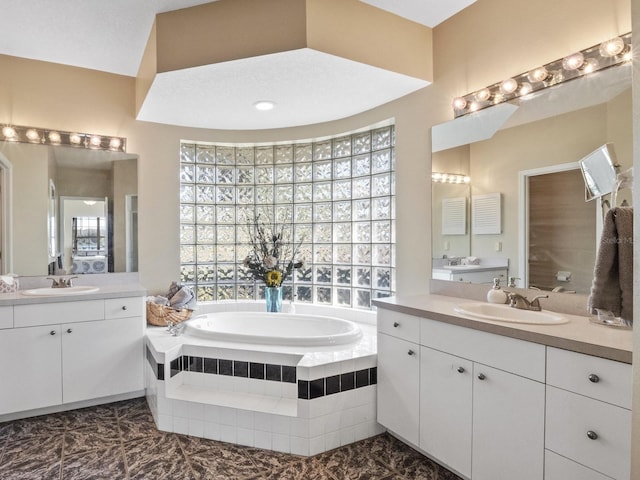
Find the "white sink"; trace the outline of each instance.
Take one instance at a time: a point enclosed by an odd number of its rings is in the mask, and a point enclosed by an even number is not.
[[[81,294],[85,294],[97,292],[100,288],[93,286],[74,286],[70,287],[59,288],[45,287],[20,291],[21,295],[32,296],[57,296]]]
[[[501,304],[479,303],[472,303],[459,305],[453,309],[457,312],[477,319],[497,321],[524,324],[551,325],[564,324],[569,322],[569,319],[559,314],[546,311],[535,311],[518,309]]]

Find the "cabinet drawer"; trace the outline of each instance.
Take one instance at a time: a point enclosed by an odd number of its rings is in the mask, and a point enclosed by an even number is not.
[[[587,355],[549,347],[547,351],[547,383],[551,385],[626,408],[631,410],[632,390],[632,378],[631,365]]]
[[[420,335],[420,318],[415,316],[400,313],[384,309],[378,309],[377,318],[377,327],[379,332],[384,333],[399,338],[413,342],[417,342]]]
[[[611,477],[606,476],[548,450],[545,450],[545,471],[544,476],[545,480],[611,480]]]
[[[104,300],[90,300],[88,301],[80,301],[53,303],[46,303],[23,305],[16,305],[14,308],[14,327],[24,327],[86,321],[99,320],[104,318]]]
[[[124,298],[109,299],[105,300],[105,319],[121,318],[142,316],[144,301],[142,297],[126,297]]]
[[[615,479],[623,480],[630,479],[631,411],[626,409],[553,387],[548,385],[547,390],[546,433],[546,448]]]
[[[5,329],[13,327],[13,306],[4,306],[0,308],[0,329]]]
[[[521,340],[511,338],[427,319],[421,319],[420,334],[420,344],[464,358],[541,382],[545,382],[545,346]]]

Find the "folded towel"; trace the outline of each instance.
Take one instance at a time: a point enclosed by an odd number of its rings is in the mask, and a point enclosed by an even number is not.
[[[169,300],[169,305],[174,308],[177,309],[187,308],[187,305],[193,300],[195,296],[191,288],[187,287],[181,287]]]
[[[616,207],[608,211],[605,217],[603,229],[596,260],[592,285],[588,305],[589,313],[596,314],[595,308],[612,311],[615,316],[620,317],[628,322],[633,322],[633,207]]]
[[[166,296],[169,300],[170,299],[183,287],[180,284],[174,281],[175,282],[172,282],[168,292]]]

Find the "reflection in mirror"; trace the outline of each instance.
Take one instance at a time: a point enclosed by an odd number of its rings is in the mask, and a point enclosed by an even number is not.
[[[492,137],[466,145],[439,151],[433,154],[433,171],[455,171],[471,176],[471,196],[500,193],[502,198],[502,226],[500,234],[479,235],[470,229],[469,256],[481,260],[502,261],[508,268],[508,276],[518,278],[517,287],[528,287],[534,283],[542,288],[558,288],[587,294],[591,279],[595,255],[597,230],[588,237],[588,252],[575,259],[564,258],[575,240],[574,225],[566,222],[554,242],[563,246],[564,251],[544,254],[557,257],[557,262],[549,264],[549,271],[539,272],[543,277],[531,282],[526,266],[530,264],[528,229],[528,198],[520,195],[519,175],[524,171],[545,168],[572,163],[578,191],[576,203],[585,204],[585,192],[578,161],[603,144],[613,144],[622,171],[632,166],[632,157],[630,65],[623,65],[549,89],[522,100],[520,105]],[[432,259],[441,258],[444,239],[433,240]],[[440,232],[437,224],[441,205],[434,201],[432,215],[434,219],[433,232]],[[589,208],[597,226],[602,216],[597,211],[599,202],[591,202]],[[548,228],[544,223],[555,219],[560,203],[556,202],[548,220],[540,219],[543,228]],[[491,279],[469,276],[462,281],[489,283]],[[560,192],[565,189],[561,183],[554,189]],[[576,285],[565,281],[570,277]],[[456,170],[447,164],[459,166]],[[433,278],[440,278],[433,271]],[[542,184],[548,180],[543,176]],[[620,197],[619,204],[626,199]]]
[[[2,273],[14,273],[21,276],[46,275],[50,272],[71,271],[73,260],[71,249],[64,246],[71,242],[71,230],[64,232],[66,228],[62,213],[62,198],[74,198],[84,200],[96,198],[107,202],[106,221],[110,228],[106,258],[109,272],[135,271],[138,262],[130,260],[137,257],[137,233],[132,233],[131,228],[137,227],[137,219],[131,219],[137,213],[131,209],[132,198],[137,197],[137,155],[118,152],[96,151],[78,148],[0,141],[0,179],[4,185],[10,185],[2,193],[2,211],[3,227],[0,233],[0,244],[2,248]]]

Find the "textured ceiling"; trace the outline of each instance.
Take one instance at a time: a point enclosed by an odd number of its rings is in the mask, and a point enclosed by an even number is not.
[[[297,51],[281,55],[271,55],[159,75],[144,103],[139,119],[169,124],[228,129],[270,128],[306,124],[336,119],[364,111],[409,93],[428,84],[424,81],[358,63],[302,49],[305,53]],[[80,67],[129,76],[136,76],[149,35],[156,14],[210,2],[201,0],[22,0],[4,3],[0,18],[0,54]],[[470,0],[407,0],[400,2],[393,0],[361,0],[367,3],[428,26],[433,26],[466,6]],[[259,112],[245,107],[260,99],[274,100],[278,106],[270,112]],[[283,71],[294,71],[297,75],[282,75]]]

